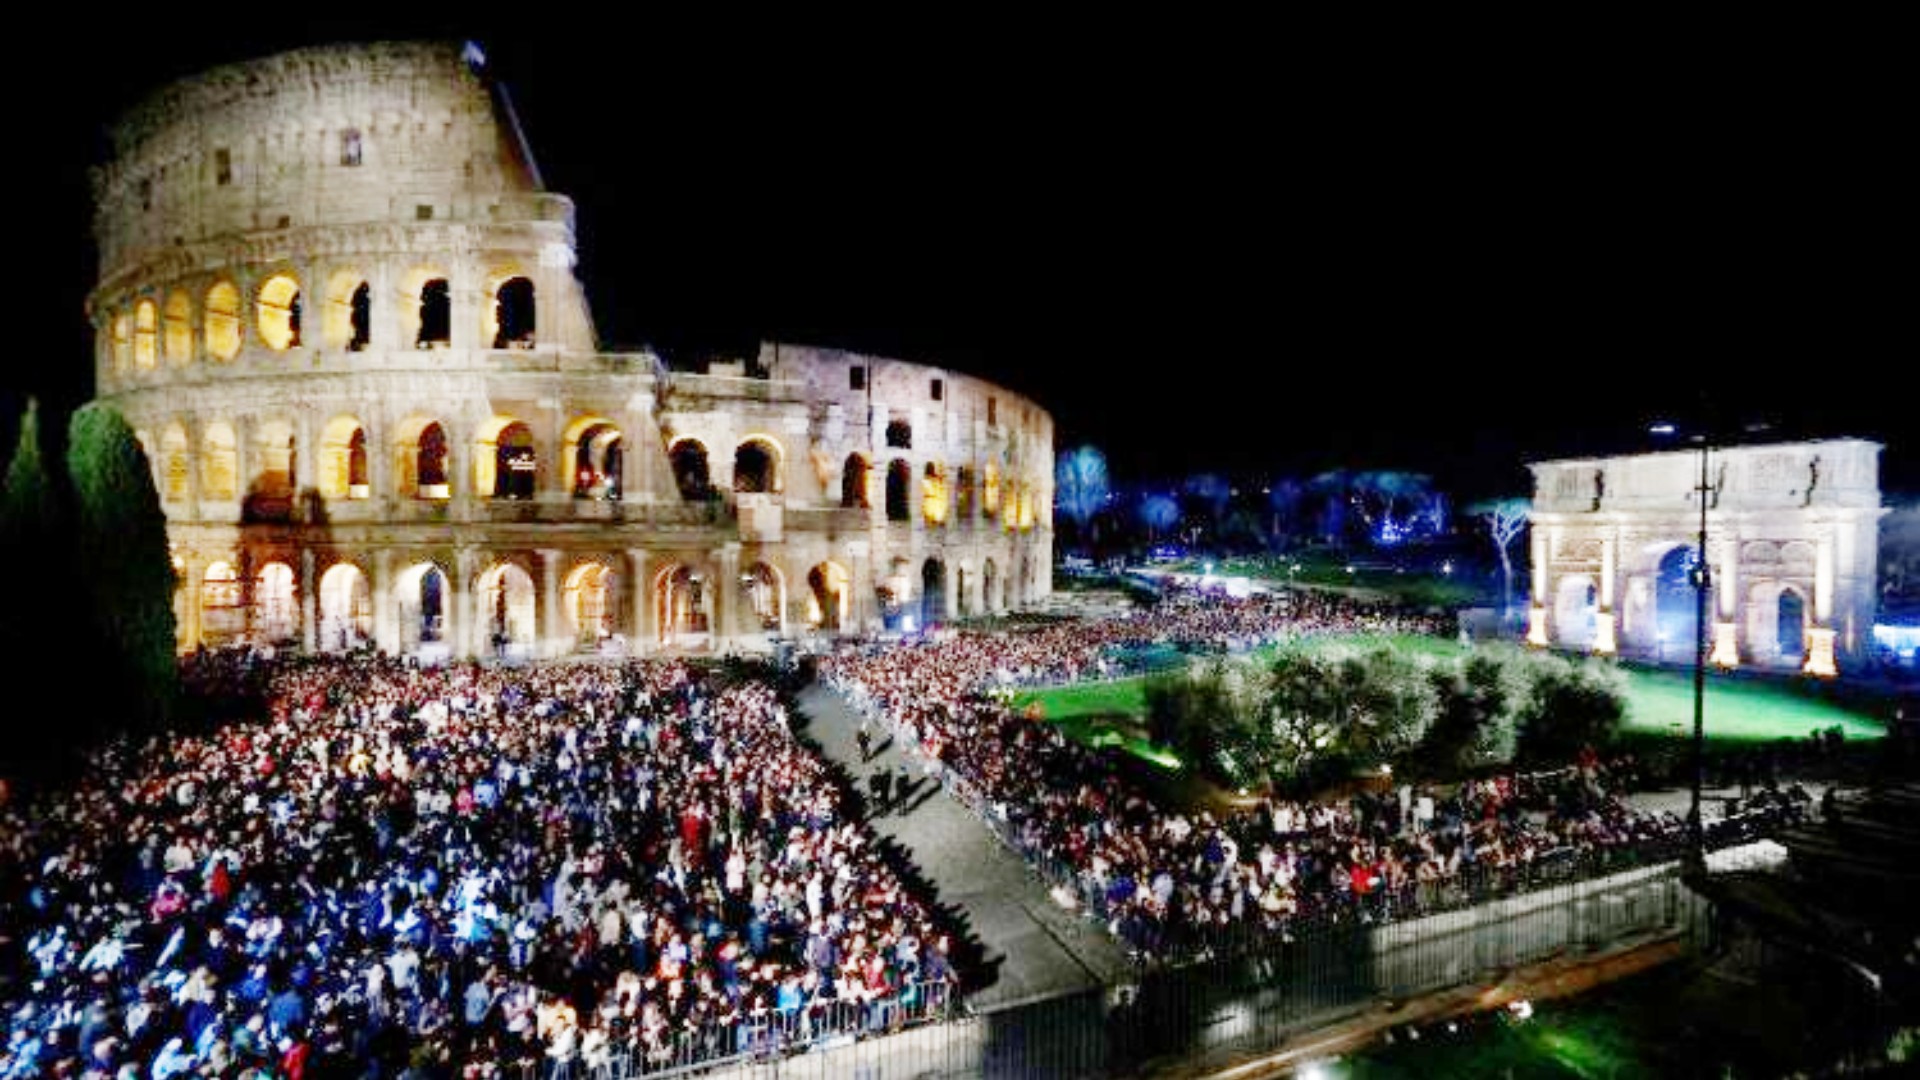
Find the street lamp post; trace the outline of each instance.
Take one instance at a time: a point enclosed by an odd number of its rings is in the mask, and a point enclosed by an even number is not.
[[[1708,643],[1707,629],[1710,576],[1707,548],[1707,516],[1709,493],[1709,464],[1710,440],[1704,432],[1695,438],[1700,442],[1699,523],[1696,575],[1696,648],[1695,652],[1690,829],[1692,869],[1704,870],[1705,860],[1704,827],[1701,802],[1704,777],[1704,703],[1705,677]]]

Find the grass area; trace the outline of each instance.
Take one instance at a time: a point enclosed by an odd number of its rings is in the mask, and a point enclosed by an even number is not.
[[[1483,588],[1447,575],[1437,575],[1385,565],[1375,558],[1352,560],[1315,550],[1290,556],[1276,555],[1234,556],[1219,560],[1185,559],[1165,564],[1162,568],[1181,573],[1203,574],[1209,565],[1216,575],[1245,577],[1268,584],[1293,584],[1375,594],[1416,606],[1459,607],[1486,600]]]

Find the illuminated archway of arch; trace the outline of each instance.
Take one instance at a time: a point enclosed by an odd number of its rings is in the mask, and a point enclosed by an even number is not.
[[[481,426],[476,439],[474,457],[474,494],[484,498],[527,500],[534,498],[539,488],[539,461],[532,430],[526,423],[512,416],[496,415]]]
[[[239,353],[242,343],[242,328],[240,292],[231,281],[219,281],[209,288],[205,302],[204,318],[207,353],[215,360],[230,361]]]
[[[578,644],[582,647],[592,647],[618,632],[618,576],[606,565],[595,560],[577,565],[566,578],[564,592],[564,608]]]
[[[537,639],[535,588],[530,574],[515,562],[499,563],[485,571],[478,580],[477,596],[479,605],[476,614],[490,649],[497,654],[510,651],[523,653],[533,647]]]
[[[977,482],[974,470],[969,466],[958,467],[954,488],[956,521],[969,522],[974,516]]]
[[[927,462],[924,467],[922,483],[922,516],[926,524],[937,526],[944,525],[948,518],[949,509],[948,486],[943,468],[936,462]]]
[[[242,583],[233,565],[225,561],[215,561],[209,565],[203,575],[201,591],[201,642],[209,646],[216,647],[236,643],[244,637],[246,613],[243,603]]]
[[[327,348],[355,352],[365,350],[370,343],[371,309],[370,286],[356,270],[340,270],[331,275],[328,282],[322,329],[323,345]]]
[[[260,285],[256,295],[256,324],[262,342],[273,351],[283,351],[301,346],[302,297],[299,283],[292,275],[283,273],[271,276]]]
[[[622,497],[625,447],[623,434],[613,422],[602,416],[586,416],[575,419],[563,433],[563,465],[570,470],[573,497],[618,500]]]
[[[170,502],[184,502],[190,495],[191,453],[188,438],[183,425],[176,421],[169,424],[162,434],[160,446],[159,489],[163,499]]]
[[[256,576],[253,601],[254,615],[254,632],[257,640],[269,643],[283,643],[297,638],[299,634],[299,612],[295,592],[295,576],[291,566],[277,561],[266,564]]]
[[[778,634],[784,631],[785,588],[784,575],[779,569],[765,562],[755,562],[743,572],[741,586],[745,594],[746,608],[752,615],[755,627],[762,631]]]
[[[373,631],[371,593],[366,576],[357,565],[342,561],[329,568],[322,576],[319,583],[319,613],[318,644],[323,651],[347,651],[357,648],[370,639]]]
[[[444,426],[434,418],[412,417],[397,425],[394,434],[395,490],[400,497],[439,501],[451,498],[448,469],[450,448]]]
[[[983,515],[990,519],[998,517],[1002,492],[1002,483],[1000,469],[996,463],[989,461],[984,468],[981,489],[981,502]]]
[[[808,586],[809,593],[807,621],[810,627],[826,631],[837,631],[849,628],[850,612],[851,579],[847,570],[836,562],[828,561],[815,565],[808,573]]]
[[[663,568],[655,577],[653,602],[662,645],[695,644],[690,638],[709,633],[713,583],[705,573],[683,564],[676,564]]]
[[[129,314],[122,312],[112,318],[110,334],[112,361],[115,373],[124,376],[130,371],[132,363],[132,320]]]
[[[673,441],[669,449],[669,458],[676,485],[684,501],[697,502],[706,500],[712,491],[707,448],[701,440],[691,436],[683,436]]]
[[[534,286],[530,279],[517,273],[510,273],[496,278],[488,290],[492,302],[483,306],[481,338],[492,349],[531,348],[535,345],[536,311]]]
[[[151,299],[142,299],[136,304],[134,317],[133,356],[135,368],[144,371],[152,370],[157,366],[158,348],[157,336],[158,326],[158,309]]]
[[[177,366],[191,362],[193,355],[192,299],[185,291],[175,290],[168,295],[164,313],[164,327],[163,342],[165,355],[168,362]]]
[[[322,496],[329,499],[367,499],[370,495],[366,431],[358,420],[350,415],[341,415],[330,420],[323,432],[319,448],[318,469],[318,485]]]
[[[734,455],[732,486],[736,493],[779,493],[782,489],[782,451],[777,442],[764,435],[753,435],[737,444]]]
[[[201,474],[201,495],[203,499],[217,501],[236,499],[237,445],[233,429],[224,422],[216,421],[207,425],[202,437]]]
[[[408,566],[397,575],[393,587],[393,597],[397,613],[401,652],[410,654],[425,645],[434,645],[449,639],[452,628],[450,624],[450,592],[446,573],[431,561]]]

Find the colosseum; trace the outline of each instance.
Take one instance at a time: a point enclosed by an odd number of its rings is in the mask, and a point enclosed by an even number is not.
[[[87,306],[96,334],[97,395],[127,416],[152,464],[178,576],[176,604],[181,649],[247,642],[329,651],[366,646],[423,657],[549,657],[581,651],[749,651],[798,634],[904,629],[1018,607],[1051,591],[1053,421],[1034,401],[958,371],[834,350],[772,343],[696,372],[670,369],[655,352],[601,349],[576,263],[573,204],[545,188],[506,95],[473,45],[394,43],[306,49],[213,70],[162,89],[121,119],[95,183],[99,278]]]

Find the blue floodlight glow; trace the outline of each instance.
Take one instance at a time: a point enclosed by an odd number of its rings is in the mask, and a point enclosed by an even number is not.
[[[1651,434],[1667,436],[1675,433],[1676,429],[1672,423],[1668,422],[1662,422],[1651,425],[1648,430]]]
[[[1920,655],[1920,626],[1875,624],[1872,631],[1873,640],[1879,648],[1891,653],[1901,664],[1913,664]]]

